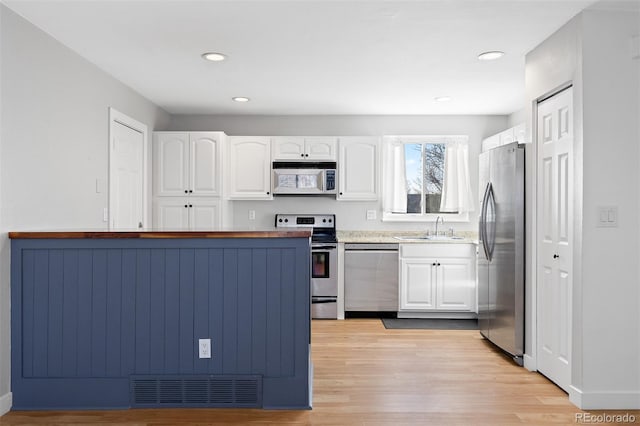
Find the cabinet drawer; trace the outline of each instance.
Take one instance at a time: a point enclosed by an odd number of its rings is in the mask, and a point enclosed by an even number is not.
[[[409,244],[400,244],[400,257],[405,258],[417,258],[432,257],[436,258],[449,257],[474,257],[475,250],[473,244],[459,243],[413,243]]]

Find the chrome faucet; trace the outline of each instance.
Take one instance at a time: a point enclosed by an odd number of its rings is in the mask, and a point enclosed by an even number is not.
[[[435,235],[437,238],[438,234],[438,224],[439,220],[443,225],[444,223],[444,219],[440,216],[438,216],[435,223]]]

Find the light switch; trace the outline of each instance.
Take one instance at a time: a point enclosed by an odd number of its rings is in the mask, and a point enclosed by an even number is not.
[[[618,227],[618,206],[598,206],[598,220],[597,227]]]

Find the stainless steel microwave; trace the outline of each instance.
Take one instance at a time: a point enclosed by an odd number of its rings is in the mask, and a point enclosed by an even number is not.
[[[329,195],[337,193],[336,166],[336,162],[284,162],[281,161],[272,163],[272,193],[275,195]]]

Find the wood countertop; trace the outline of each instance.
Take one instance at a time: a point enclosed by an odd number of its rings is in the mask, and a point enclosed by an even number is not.
[[[258,238],[310,238],[312,233],[310,229],[292,229],[290,230],[233,230],[211,231],[165,231],[161,230],[127,231],[104,231],[100,230],[90,231],[76,230],[54,231],[25,231],[9,232],[8,234],[10,239],[124,239],[128,238],[139,239],[193,239],[198,238],[221,239]]]

